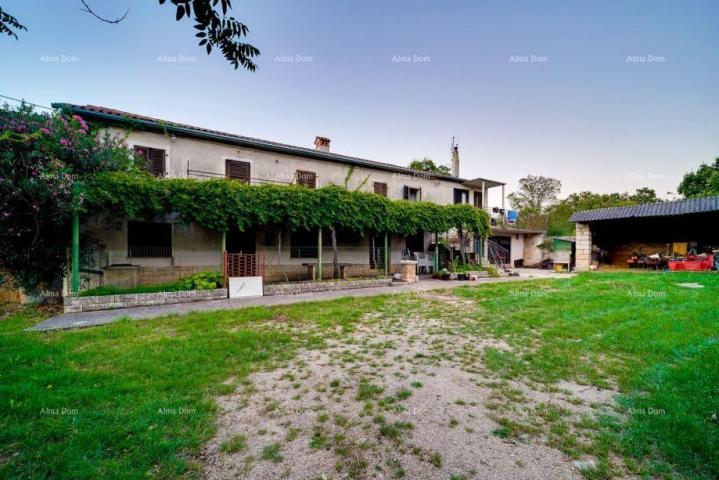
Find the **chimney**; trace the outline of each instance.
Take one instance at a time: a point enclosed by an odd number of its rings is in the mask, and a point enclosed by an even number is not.
[[[452,150],[452,159],[451,170],[452,176],[457,177],[459,177],[459,160],[458,145],[454,144],[453,143]]]
[[[325,137],[317,136],[316,137],[314,143],[316,150],[328,152],[330,151],[330,139]]]

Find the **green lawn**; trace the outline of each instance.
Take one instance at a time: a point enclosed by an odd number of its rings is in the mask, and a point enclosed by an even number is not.
[[[250,371],[289,359],[299,347],[319,348],[326,337],[350,332],[368,311],[397,315],[422,314],[422,302],[412,295],[390,295],[279,307],[205,313],[136,322],[126,321],[103,327],[65,332],[29,333],[22,329],[47,317],[35,311],[23,311],[0,320],[0,478],[162,478],[195,477],[199,472],[198,451],[214,434],[215,396],[232,391]],[[621,420],[611,417],[598,419],[594,454],[603,462],[596,476],[611,476],[607,460],[613,454],[626,458],[630,467],[641,474],[686,478],[716,478],[719,474],[719,346],[719,277],[715,274],[585,274],[571,279],[463,287],[453,292],[481,307],[467,314],[463,334],[501,338],[515,348],[510,352],[486,348],[482,361],[496,377],[550,383],[563,379],[622,390],[621,407],[631,413]],[[702,289],[681,288],[676,282],[700,282]]]

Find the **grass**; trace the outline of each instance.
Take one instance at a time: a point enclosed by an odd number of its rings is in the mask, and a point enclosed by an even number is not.
[[[290,360],[298,348],[318,348],[326,338],[350,334],[366,311],[399,317],[410,314],[443,315],[443,310],[414,295],[391,295],[277,307],[201,313],[146,321],[123,321],[107,326],[83,330],[27,333],[23,329],[48,317],[44,312],[22,310],[0,319],[0,478],[191,478],[200,476],[200,449],[215,435],[216,396],[233,391],[248,374],[271,363]],[[715,274],[601,273],[560,280],[497,284],[455,289],[454,294],[482,307],[461,312],[458,333],[501,339],[513,349],[486,348],[481,355],[482,365],[499,380],[528,380],[549,385],[562,379],[622,391],[619,401],[623,417],[602,417],[585,423],[593,438],[590,452],[598,461],[592,479],[610,476],[609,457],[623,457],[639,476],[707,479],[719,477],[719,302],[719,276]],[[558,448],[577,449],[567,438],[568,427],[560,412],[545,409],[537,413]],[[517,423],[497,412],[499,427],[494,434],[511,438],[535,434],[536,426]],[[357,400],[382,403],[383,386],[360,380]],[[398,439],[410,429],[381,419],[377,426],[385,437]],[[262,458],[273,462],[282,455],[279,443],[264,448]],[[680,288],[675,283],[697,281],[705,286],[701,289]],[[501,389],[505,401],[521,401],[507,388]]]
[[[396,441],[401,439],[403,432],[411,430],[414,428],[412,424],[408,422],[395,422],[391,424],[384,424],[380,427],[379,431],[382,436]]]
[[[270,461],[276,463],[280,463],[283,459],[283,458],[280,452],[281,450],[281,445],[278,443],[274,443],[264,447],[261,454],[261,459],[263,460]]]
[[[483,355],[483,364],[502,378],[526,378],[549,383],[564,379],[604,387],[615,387],[624,393],[618,401],[628,414],[622,426],[612,419],[604,419],[592,451],[606,461],[613,450],[637,461],[639,474],[705,479],[719,477],[719,424],[712,419],[719,410],[719,280],[718,274],[666,273],[637,274],[631,273],[584,274],[569,280],[508,285],[493,284],[481,289],[463,287],[454,291],[459,296],[474,300],[483,306],[482,322],[466,325],[468,331],[483,331],[508,342],[517,353],[488,348]],[[513,436],[522,432],[518,425],[506,422],[494,434],[501,436]],[[697,282],[705,286],[700,289],[689,289],[676,286],[681,282]],[[523,295],[516,292],[534,292],[544,290],[543,295]]]
[[[247,449],[247,438],[244,434],[239,434],[227,441],[223,442],[220,446],[221,451],[229,453],[233,453],[241,451]]]
[[[31,310],[21,311],[0,320],[0,478],[101,478],[134,479],[150,475],[157,478],[197,476],[201,447],[214,436],[216,411],[215,396],[231,392],[237,385],[223,385],[230,376],[240,380],[252,371],[271,361],[289,359],[297,347],[316,348],[321,342],[317,335],[297,336],[282,330],[260,327],[259,323],[281,317],[286,322],[306,325],[319,331],[331,330],[349,331],[364,312],[378,308],[385,301],[377,298],[359,300],[345,299],[322,304],[201,313],[142,322],[122,321],[108,326],[82,330],[27,333],[24,328],[47,318],[47,314]]]

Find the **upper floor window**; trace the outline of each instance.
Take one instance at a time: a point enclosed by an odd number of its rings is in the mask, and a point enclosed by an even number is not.
[[[166,173],[166,157],[165,150],[146,147],[137,145],[133,147],[135,156],[143,159],[145,167],[149,173],[157,177],[164,177]]]
[[[416,188],[408,186],[404,186],[403,197],[405,200],[412,201],[421,201],[421,188]]]
[[[378,182],[374,182],[374,193],[386,197],[388,196],[388,187],[387,183]]]
[[[250,163],[241,161],[233,160],[226,160],[226,171],[225,175],[227,179],[232,179],[239,180],[245,183],[250,183]]]
[[[297,184],[310,188],[316,188],[316,173],[308,171],[296,170],[296,176]]]
[[[474,192],[474,207],[477,208],[482,209],[483,207],[483,203],[482,192]]]
[[[469,203],[469,190],[463,189],[459,189],[455,188],[454,191],[454,203],[457,204],[465,204]]]

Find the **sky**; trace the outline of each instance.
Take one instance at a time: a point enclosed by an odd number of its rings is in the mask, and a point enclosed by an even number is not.
[[[670,199],[684,173],[719,156],[719,4],[716,0],[486,1],[233,0],[232,14],[251,28],[247,41],[261,50],[256,73],[233,69],[218,52],[209,56],[196,43],[191,20],[175,21],[174,5],[153,0],[86,0],[101,16],[117,17],[129,10],[126,19],[116,26],[101,22],[81,10],[80,0],[0,0],[0,5],[29,28],[18,39],[0,38],[0,94],[46,105],[55,102],[101,105],[131,112],[311,148],[316,135],[332,138],[331,151],[401,165],[425,156],[449,165],[452,137],[459,145],[462,178],[482,177],[505,182],[509,194],[527,174],[551,176],[562,181],[562,197],[577,191],[614,192],[649,187]],[[489,203],[499,204],[499,189],[492,189]]]

